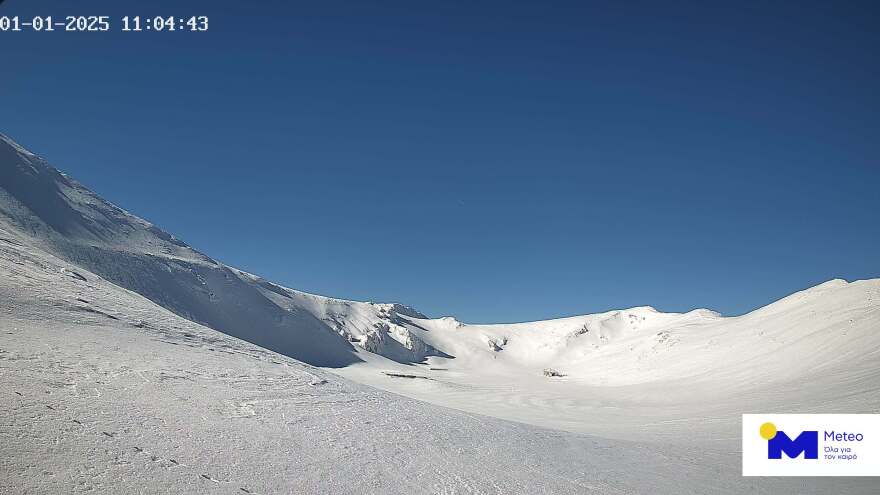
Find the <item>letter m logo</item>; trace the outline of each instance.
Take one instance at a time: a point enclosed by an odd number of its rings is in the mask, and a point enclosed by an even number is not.
[[[804,459],[818,459],[818,431],[803,431],[793,440],[788,437],[783,431],[777,431],[776,436],[768,441],[768,459],[781,459],[783,451],[790,458],[796,458],[802,453],[804,453]]]

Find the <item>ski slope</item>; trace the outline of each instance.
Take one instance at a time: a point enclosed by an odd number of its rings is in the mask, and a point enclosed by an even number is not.
[[[832,281],[792,295],[749,314],[730,318],[703,309],[677,315],[643,307],[548,321],[497,325],[470,325],[451,318],[432,319],[404,305],[347,301],[299,292],[215,261],[155,226],[107,202],[5,136],[0,136],[0,398],[0,492],[43,493],[331,493],[876,493],[880,487],[873,479],[812,479],[744,478],[740,477],[739,415],[757,412],[880,412],[880,280]]]

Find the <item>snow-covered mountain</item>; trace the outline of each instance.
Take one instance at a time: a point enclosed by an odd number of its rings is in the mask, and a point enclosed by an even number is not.
[[[340,367],[359,361],[354,345],[401,362],[419,361],[436,352],[399,323],[401,316],[424,317],[419,312],[399,304],[371,304],[323,297],[285,288],[212,259],[150,223],[108,202],[0,133],[0,227],[19,236],[21,241],[41,248],[64,260],[83,267],[120,286],[138,293],[181,316],[313,365]]]
[[[876,493],[871,479],[816,480],[806,485],[797,479],[741,478],[737,457],[726,448],[691,444],[684,448],[653,442],[635,442],[552,430],[436,406],[367,387],[185,319],[84,269],[26,243],[4,228],[0,229],[0,484],[0,493],[215,494],[471,494],[683,494]]]
[[[793,295],[742,317],[726,318],[704,308],[683,314],[664,313],[645,307],[538,322],[498,325],[468,325],[451,318],[432,319],[405,305],[356,302],[314,295],[284,287],[214,260],[152,224],[108,202],[4,135],[0,135],[0,227],[24,244],[32,245],[139,294],[187,319],[313,365],[338,368],[361,363],[378,370],[397,369],[399,374],[412,371],[414,363],[425,369],[461,370],[470,375],[519,374],[542,375],[544,369],[563,375],[568,383],[618,386],[668,380],[730,379],[730,388],[756,382],[777,382],[846,364],[849,369],[862,362],[877,363],[875,349],[880,348],[878,280],[849,283],[838,279]],[[381,380],[375,384],[396,390],[398,384]],[[375,382],[370,376],[355,378]]]
[[[664,313],[645,307],[538,322],[498,325],[468,325],[451,318],[432,319],[405,305],[356,302],[314,295],[287,288],[216,261],[150,223],[106,201],[4,135],[0,134],[0,228],[26,245],[32,245],[139,294],[185,318],[313,365],[338,368],[365,362],[381,367],[411,369],[414,362],[424,367],[479,370],[481,375],[526,370],[537,376],[546,368],[585,385],[625,385],[672,379],[731,378],[731,387],[760,380],[773,382],[831,368],[836,364],[876,363],[880,336],[875,327],[880,319],[880,280],[849,283],[838,279],[791,296],[742,317],[726,318],[704,308],[683,314]]]
[[[870,480],[815,480],[745,479],[739,476],[739,420],[747,412],[880,413],[880,279],[849,282],[837,279],[797,293],[740,317],[724,317],[704,308],[680,314],[640,307],[546,321],[474,326],[449,317],[432,319],[407,306],[332,299],[287,288],[213,260],[153,225],[109,203],[8,138],[0,134],[0,394],[14,400],[1,406],[0,455],[11,478],[0,478],[0,491],[23,487],[31,491],[198,492],[283,493],[296,484],[306,492],[487,493],[877,493]],[[413,401],[351,383],[343,378],[424,401]]]
[[[438,407],[353,383],[330,373],[187,320],[84,269],[27,244],[3,227],[0,235],[0,493],[205,494],[313,494],[558,493],[562,494],[639,492],[676,493],[680,481],[658,445],[629,449],[630,443],[559,432]],[[718,476],[708,470],[696,451],[687,457],[689,486],[731,493],[743,486],[735,471]]]
[[[511,368],[540,370],[550,368],[579,383],[597,386],[619,386],[685,379],[695,384],[707,379],[729,382],[729,390],[750,386],[757,380],[777,382],[867,363],[880,364],[880,279],[851,282],[833,280],[794,294],[751,313],[738,317],[723,317],[712,311],[700,309],[684,313],[662,313],[648,306],[546,321],[499,325],[466,325],[449,318],[430,320],[407,317],[401,319],[418,339],[455,357],[456,367],[479,367],[483,370]],[[449,364],[452,360],[432,355],[427,361],[438,365]]]
[[[497,325],[467,325],[450,318],[432,319],[403,318],[414,336],[452,357],[430,356],[421,364],[403,365],[372,356],[336,372],[354,380],[444,406],[549,427],[616,438],[656,441],[718,443],[736,449],[729,441],[738,438],[740,415],[747,412],[830,413],[880,413],[880,279],[851,282],[836,279],[792,295],[740,317],[724,317],[703,309],[681,314],[662,313],[645,307],[547,321]]]

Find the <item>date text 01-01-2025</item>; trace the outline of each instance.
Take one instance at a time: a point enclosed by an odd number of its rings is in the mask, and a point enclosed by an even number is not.
[[[207,16],[194,16],[186,17],[164,16],[143,17],[139,16],[126,16],[121,18],[118,24],[112,21],[110,16],[66,16],[62,17],[44,16],[37,16],[29,19],[18,16],[1,16],[0,21],[0,31],[22,31],[26,30],[50,32],[54,31],[103,32],[109,31],[116,25],[123,31],[135,32],[140,31],[207,31],[209,26],[209,20]]]

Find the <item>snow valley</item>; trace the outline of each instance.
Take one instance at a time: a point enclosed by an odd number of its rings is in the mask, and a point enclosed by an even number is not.
[[[878,486],[869,479],[813,479],[741,478],[739,447],[740,414],[752,412],[878,413],[880,404],[880,280],[831,281],[797,293],[740,317],[724,317],[706,309],[677,314],[641,307],[539,322],[473,326],[451,318],[430,318],[409,306],[341,300],[300,292],[228,266],[193,249],[172,235],[108,202],[7,137],[0,135],[0,404],[1,492],[32,492],[395,493],[875,493]]]

